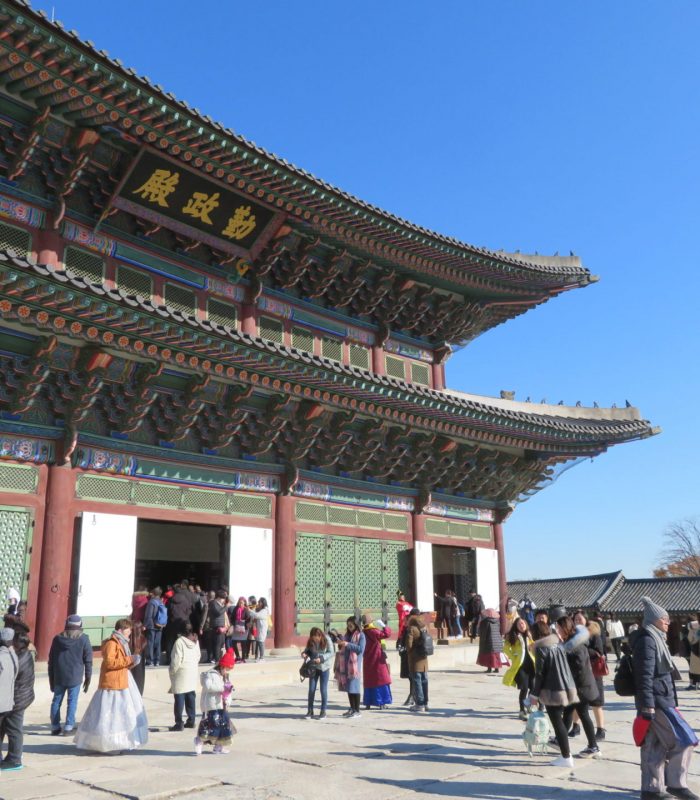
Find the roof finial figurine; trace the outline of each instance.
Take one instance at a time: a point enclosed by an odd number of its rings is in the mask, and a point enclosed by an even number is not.
[[[561,399],[558,403],[558,405],[562,406],[564,405],[564,401],[562,400]]]
[[[612,409],[616,409],[617,407],[616,403],[612,403],[611,407]]]
[[[527,403],[531,403],[531,398],[532,397],[528,396],[525,401]]]
[[[582,404],[580,400],[577,400],[575,404],[576,407],[581,407]]]
[[[546,398],[542,398],[540,402],[540,404],[545,404],[547,403]]]
[[[634,407],[633,406],[629,400],[625,400],[625,404],[626,408]]]
[[[593,401],[593,408],[599,408],[599,403],[598,405],[597,401]]]

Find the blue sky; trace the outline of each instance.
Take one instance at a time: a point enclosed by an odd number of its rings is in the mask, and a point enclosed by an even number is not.
[[[576,252],[601,280],[592,287],[571,292],[487,334],[452,357],[448,367],[448,384],[463,391],[497,395],[500,389],[516,390],[516,398],[620,406],[628,399],[664,432],[651,440],[621,446],[564,474],[557,483],[517,508],[505,527],[509,578],[553,577],[623,569],[628,576],[650,575],[668,522],[699,514],[697,454],[700,448],[697,419],[700,280],[698,258],[700,103],[699,3],[693,2],[475,2],[303,2],[151,2],[89,3],[79,0],[54,2],[56,18],[135,70],[246,137],[340,187],[412,221],[479,246],[548,254]],[[50,14],[50,3],[34,2]]]

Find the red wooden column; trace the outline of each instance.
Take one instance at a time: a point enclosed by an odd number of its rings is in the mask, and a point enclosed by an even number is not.
[[[65,621],[70,609],[69,598],[73,549],[74,515],[72,510],[76,476],[71,465],[49,467],[42,548],[41,569],[37,611],[36,644],[39,660],[47,659],[53,636],[63,630]]]
[[[242,332],[243,332],[251,336],[257,336],[257,328],[255,314],[255,305],[251,303],[245,303],[242,305],[241,326]]]
[[[505,556],[503,530],[503,522],[509,512],[496,511],[496,520],[493,528],[494,532],[494,542],[498,555],[499,598],[499,607],[501,627],[501,633],[505,635],[506,629],[506,606],[508,594],[506,577]]]
[[[371,349],[372,353],[372,372],[378,375],[385,375],[384,351],[383,347],[374,344]]]
[[[58,253],[63,251],[64,244],[62,238],[58,232],[53,230],[40,230],[35,235],[35,249],[37,253],[37,263],[55,266],[59,263],[59,258]]]
[[[414,511],[412,515],[413,539],[415,541],[427,541],[428,539],[425,527],[425,515]]]
[[[275,574],[274,583],[275,587],[274,610],[274,650],[282,650],[293,646],[295,618],[295,548],[294,519],[295,497],[280,494],[276,499],[275,528]]]

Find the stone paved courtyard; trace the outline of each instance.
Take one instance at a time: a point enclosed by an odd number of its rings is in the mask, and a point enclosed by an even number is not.
[[[147,799],[179,797],[201,800],[291,798],[318,800],[454,797],[499,800],[542,799],[587,800],[638,796],[639,777],[638,752],[631,742],[632,707],[608,689],[608,736],[601,761],[578,761],[573,775],[546,765],[551,756],[528,758],[521,740],[523,725],[516,717],[517,694],[475,666],[437,670],[430,673],[431,714],[414,715],[398,705],[387,710],[364,712],[359,719],[342,720],[343,696],[332,687],[330,716],[326,721],[304,720],[306,685],[253,686],[255,664],[235,668],[242,679],[244,670],[251,670],[236,693],[234,716],[238,731],[231,754],[192,756],[190,731],[171,733],[166,729],[172,722],[171,698],[161,692],[157,680],[151,680],[145,696],[152,732],[147,748],[120,756],[78,754],[70,739],[50,737],[45,686],[28,716],[24,770],[0,776],[0,797],[10,800],[27,800],[47,797],[104,800],[117,797]],[[682,707],[694,727],[700,726],[700,693],[682,691]],[[404,680],[395,685],[395,701],[401,703],[406,695]],[[696,789],[700,789],[700,757],[692,765]],[[88,701],[81,695],[80,709],[84,710]],[[574,752],[585,745],[578,737]]]

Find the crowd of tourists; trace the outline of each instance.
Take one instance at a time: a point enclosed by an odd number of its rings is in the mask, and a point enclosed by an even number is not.
[[[678,709],[677,681],[680,677],[668,648],[669,615],[649,597],[642,598],[643,616],[625,632],[618,619],[593,613],[589,619],[580,609],[570,614],[565,608],[538,609],[526,598],[506,603],[506,635],[501,637],[501,617],[474,593],[477,616],[445,629],[455,638],[464,630],[480,638],[477,662],[495,676],[505,667],[502,682],[518,690],[518,715],[526,724],[524,738],[529,745],[543,732],[554,735],[540,744],[559,750],[552,766],[573,768],[572,741],[583,732],[586,742],[578,758],[600,758],[605,732],[603,677],[609,674],[608,651],[619,664],[614,687],[619,694],[634,696],[637,712],[632,733],[641,753],[642,800],[671,798],[700,799],[687,785],[691,755],[699,740]],[[132,617],[118,620],[110,637],[102,643],[99,684],[77,725],[79,691],[88,692],[92,680],[93,650],[78,615],[70,615],[52,643],[48,661],[48,678],[53,697],[49,713],[52,735],[73,736],[77,749],[112,754],[141,747],[148,741],[148,722],[142,698],[145,665],[168,664],[174,715],[171,731],[193,730],[195,755],[208,745],[218,754],[227,753],[236,730],[229,713],[233,692],[230,670],[250,657],[263,661],[265,637],[272,622],[265,598],[241,597],[233,601],[226,590],[205,593],[184,581],[176,586],[134,593]],[[394,638],[400,659],[400,678],[408,681],[407,705],[412,713],[429,713],[428,662],[435,649],[423,615],[399,591],[396,606],[398,626],[395,634],[384,621],[368,614],[348,617],[344,631],[312,627],[301,655],[300,677],[308,682],[306,719],[327,719],[331,673],[339,690],[348,696],[343,718],[361,717],[361,706],[383,710],[394,703],[386,646]],[[34,700],[34,651],[17,592],[11,592],[0,638],[0,747],[7,740],[7,752],[0,762],[2,771],[22,768],[24,712]],[[691,618],[684,627],[691,689],[700,681],[700,621]],[[442,620],[454,620],[455,593],[436,595]],[[66,712],[61,722],[61,707],[66,699]],[[315,714],[317,692],[321,702]]]

